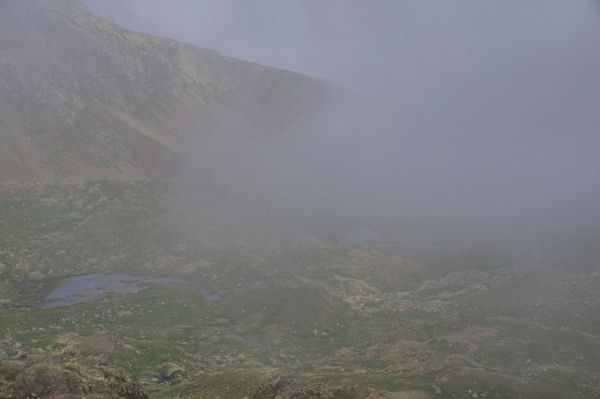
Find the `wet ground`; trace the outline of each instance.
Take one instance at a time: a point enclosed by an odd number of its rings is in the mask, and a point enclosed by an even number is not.
[[[151,284],[174,283],[194,288],[200,290],[209,305],[214,302],[220,300],[223,295],[235,291],[243,291],[261,286],[265,280],[255,281],[242,286],[212,292],[205,286],[199,283],[186,281],[181,279],[164,277],[135,276],[124,274],[89,274],[71,277],[62,285],[54,290],[40,302],[34,305],[39,307],[48,309],[58,307],[70,306],[80,303],[104,299],[105,293],[112,293],[124,295],[149,288]],[[281,257],[283,269],[288,270],[294,266],[286,252],[282,252]],[[280,271],[267,273],[266,278],[270,279],[278,275]]]
[[[191,284],[183,280],[172,278],[165,278],[134,276],[123,274],[114,274],[110,275],[98,274],[91,274],[72,277],[67,282],[50,293],[44,300],[36,305],[43,308],[51,308],[74,305],[80,303],[103,299],[105,293],[114,293],[122,295],[149,288],[149,284],[160,283],[176,283],[189,286]]]
[[[244,291],[248,289],[259,287],[264,282],[261,280],[252,282],[244,286],[220,290],[213,292],[201,284],[174,278],[158,277],[134,276],[123,274],[113,274],[109,275],[99,274],[91,274],[72,277],[59,287],[54,290],[43,300],[34,306],[48,309],[58,307],[71,306],[80,303],[104,299],[105,293],[113,293],[123,295],[147,289],[153,284],[175,283],[194,288],[201,291],[208,304],[220,300],[223,295],[235,291]]]

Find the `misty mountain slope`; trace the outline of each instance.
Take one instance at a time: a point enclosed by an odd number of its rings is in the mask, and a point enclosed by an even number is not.
[[[599,230],[549,229],[477,217],[487,195],[502,203],[508,200],[493,190],[477,190],[495,185],[485,166],[470,161],[491,156],[474,145],[425,132],[405,119],[396,101],[380,109],[313,78],[233,59],[189,44],[126,30],[95,16],[76,0],[0,0],[0,398],[290,398],[499,398],[600,398],[600,271]],[[454,205],[478,208],[462,216]],[[447,151],[465,159],[459,168]],[[507,151],[494,152],[491,160],[502,160]],[[474,170],[482,185],[468,177]],[[464,170],[465,180],[451,178]],[[450,45],[439,56],[451,54]]]
[[[0,177],[3,181],[56,175],[90,178],[141,178],[151,175],[172,175],[178,171],[202,137],[240,129],[246,135],[277,131],[297,120],[308,117],[326,105],[330,99],[330,88],[322,82],[294,73],[236,60],[189,44],[129,31],[94,15],[77,0],[50,0],[0,1],[0,139],[2,143]]]

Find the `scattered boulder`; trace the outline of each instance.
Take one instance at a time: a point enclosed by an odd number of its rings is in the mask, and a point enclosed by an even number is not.
[[[168,362],[159,366],[159,370],[161,374],[165,379],[170,380],[178,381],[186,378],[187,374],[185,370],[180,366],[174,363]]]
[[[245,341],[250,344],[260,344],[261,342],[261,340],[260,335],[256,334],[247,334],[245,337]]]
[[[77,333],[73,332],[69,332],[61,335],[55,340],[54,345],[57,348],[62,348],[68,350],[73,349],[81,344],[82,338]]]
[[[81,199],[77,199],[79,200],[75,200],[72,204],[75,208],[82,208],[84,204],[84,201]]]
[[[96,184],[90,188],[87,192],[88,195],[92,195],[101,193],[101,191],[99,185],[100,184]]]
[[[87,352],[95,352],[112,353],[118,343],[118,339],[115,335],[105,331],[101,331],[96,333],[90,337],[84,338],[79,347],[79,348],[82,353]]]
[[[29,352],[30,354],[35,355],[44,355],[45,353],[45,352],[43,348],[31,348]]]
[[[162,386],[158,384],[152,383],[151,384],[147,384],[144,389],[145,389],[146,392],[149,392],[158,391],[162,389]]]
[[[34,280],[40,280],[44,278],[45,276],[42,272],[38,271],[33,271],[28,274],[28,278]]]
[[[21,347],[21,345],[14,340],[10,334],[6,334],[4,338],[0,341],[0,351],[6,355],[7,356],[12,353],[18,351]],[[0,358],[4,357],[0,355]]]

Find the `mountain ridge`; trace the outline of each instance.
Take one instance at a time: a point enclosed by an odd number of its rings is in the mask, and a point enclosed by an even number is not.
[[[242,135],[276,136],[293,123],[318,114],[332,102],[336,89],[327,83],[293,72],[241,61],[195,45],[127,30],[94,14],[78,0],[42,1],[38,0],[12,1],[0,1],[0,104],[0,139],[3,143],[0,181],[27,180],[52,176],[119,179],[124,178],[146,178],[153,175],[170,176],[179,173],[183,164],[193,158],[193,148],[209,135],[243,131]]]

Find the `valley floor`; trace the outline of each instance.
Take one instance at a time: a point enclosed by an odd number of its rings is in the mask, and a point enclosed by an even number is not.
[[[249,231],[235,225],[224,225],[204,216],[175,212],[168,207],[167,189],[157,182],[83,182],[71,184],[3,188],[0,215],[0,397],[89,397],[160,398],[172,397],[271,398],[587,398],[600,397],[600,290],[599,271],[531,270],[522,265],[499,268],[472,268],[441,271],[425,262],[382,251],[353,249],[304,235],[281,238],[274,243],[271,227]],[[82,302],[53,307],[38,306],[55,290],[69,284],[73,276],[108,275],[127,273],[119,281],[131,288],[125,291],[90,286],[97,293]]]

